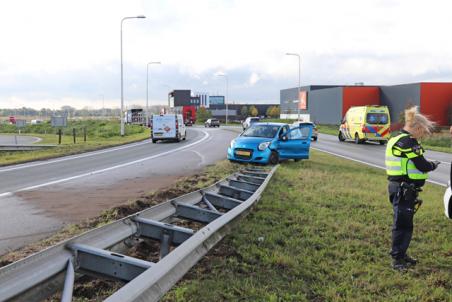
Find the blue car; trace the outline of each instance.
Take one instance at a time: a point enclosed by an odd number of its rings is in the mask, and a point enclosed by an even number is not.
[[[236,138],[232,140],[229,148],[227,158],[231,161],[266,164],[276,164],[281,160],[292,159],[296,160],[309,159],[309,150],[312,132],[312,123],[301,123],[292,128],[288,124],[280,123],[255,123]]]

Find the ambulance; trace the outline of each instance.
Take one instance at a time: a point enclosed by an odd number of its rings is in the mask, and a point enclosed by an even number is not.
[[[339,141],[352,140],[357,144],[367,141],[375,141],[383,145],[390,139],[390,118],[389,111],[387,106],[354,106],[349,109],[342,120],[339,131],[338,136]]]

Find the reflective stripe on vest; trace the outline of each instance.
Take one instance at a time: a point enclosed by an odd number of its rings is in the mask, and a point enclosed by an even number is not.
[[[408,157],[402,157],[397,155],[402,155],[401,151],[393,149],[394,145],[402,138],[410,135],[403,133],[397,136],[390,139],[387,146],[386,151],[385,162],[386,168],[386,172],[388,176],[408,176],[409,179],[416,180],[424,180],[428,178],[428,174],[423,172],[419,171],[414,164],[411,159],[420,156],[412,152],[404,152],[403,154]],[[411,149],[406,149],[406,151],[411,151]]]

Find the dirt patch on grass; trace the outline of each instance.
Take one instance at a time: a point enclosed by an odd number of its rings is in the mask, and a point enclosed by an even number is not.
[[[146,194],[135,200],[126,204],[122,204],[105,211],[99,216],[86,220],[81,223],[69,225],[64,229],[56,234],[46,239],[7,254],[0,258],[0,267],[21,259],[55,244],[68,239],[88,230],[125,217],[155,205],[174,198],[211,185],[237,170],[238,166],[224,162],[220,162],[213,166],[208,167],[201,172],[191,176],[182,178],[177,181],[170,187],[158,190],[150,194]],[[98,279],[87,276],[84,276],[78,279],[74,287],[74,302],[82,301],[84,302],[99,301],[103,300],[115,292],[124,285],[124,283],[115,281]],[[126,255],[152,262],[158,262],[160,257],[160,246],[159,242],[148,240],[138,239],[135,245],[127,251]],[[197,230],[201,228],[204,224],[179,219],[175,219],[174,224]],[[57,293],[51,297],[46,301],[59,301],[61,293]],[[218,251],[218,255],[226,251],[223,249]]]
[[[239,166],[224,161],[205,168],[202,172],[189,176],[180,178],[170,187],[163,188],[149,194],[144,194],[139,198],[124,204],[124,198],[122,203],[114,207],[104,211],[95,217],[84,220],[80,223],[67,225],[64,229],[53,235],[45,239],[8,253],[0,257],[0,267],[1,267],[24,258],[39,251],[80,234],[89,230],[113,221],[120,219],[179,196],[192,192],[211,185],[237,170]],[[187,227],[200,228],[194,223],[181,223]],[[60,209],[55,209],[55,211],[60,211]]]

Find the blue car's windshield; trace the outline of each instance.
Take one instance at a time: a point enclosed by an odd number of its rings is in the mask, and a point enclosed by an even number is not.
[[[247,137],[257,137],[270,138],[274,138],[278,130],[279,130],[280,126],[270,125],[258,125],[254,124],[243,133],[242,136]]]

